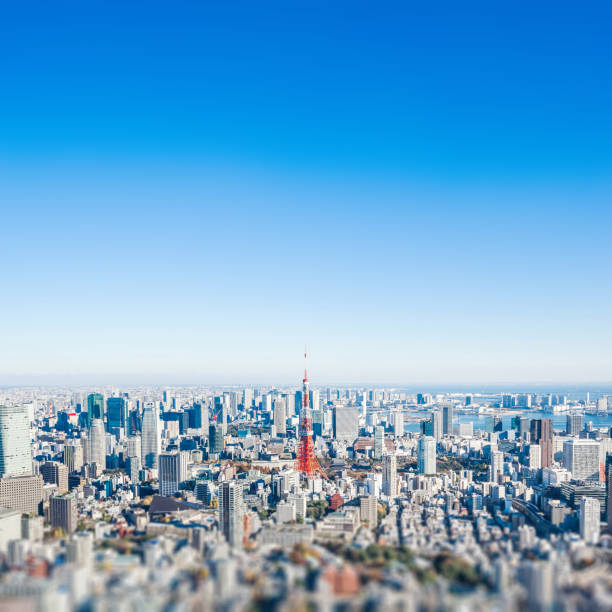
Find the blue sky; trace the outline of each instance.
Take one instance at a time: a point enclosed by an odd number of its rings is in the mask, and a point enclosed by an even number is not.
[[[204,3],[46,2],[3,7],[0,17],[0,205],[2,209],[0,335],[0,384],[28,382],[286,382],[299,378],[302,345],[309,344],[313,382],[452,383],[602,382],[611,380],[611,272],[612,52],[609,3],[483,3],[249,2]]]

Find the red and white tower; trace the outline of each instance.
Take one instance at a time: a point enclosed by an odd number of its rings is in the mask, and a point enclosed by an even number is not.
[[[302,396],[302,408],[300,413],[299,434],[299,441],[296,464],[296,469],[308,478],[312,477],[317,473],[327,479],[326,475],[319,463],[314,452],[314,446],[312,438],[312,426],[309,401],[309,384],[306,367],[305,366],[304,374]],[[306,361],[307,355],[305,351],[304,356]]]

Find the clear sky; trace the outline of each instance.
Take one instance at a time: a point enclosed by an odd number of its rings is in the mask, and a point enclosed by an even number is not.
[[[612,380],[612,5],[608,2],[232,2],[92,2],[5,2],[0,15],[0,384],[32,382],[286,382],[300,379],[303,344],[308,343],[313,383],[591,382]]]

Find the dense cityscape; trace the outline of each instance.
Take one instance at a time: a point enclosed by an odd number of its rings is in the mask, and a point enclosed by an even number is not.
[[[125,389],[3,388],[0,403],[0,551],[2,558],[0,605],[22,610],[344,610],[519,610],[608,610],[612,608],[612,503],[612,431],[606,395],[585,392],[580,398],[556,393],[412,393],[394,388],[311,388],[306,371],[301,386],[286,388],[142,387]]]

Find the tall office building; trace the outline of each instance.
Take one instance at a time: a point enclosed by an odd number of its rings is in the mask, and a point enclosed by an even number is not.
[[[243,391],[242,403],[245,410],[249,410],[252,407],[254,394],[253,393],[253,389],[245,388]]]
[[[277,398],[274,402],[274,425],[276,426],[276,430],[278,434],[286,434],[286,413],[285,398]]]
[[[431,413],[432,431],[432,437],[438,442],[441,438],[443,430],[443,419],[441,411],[435,411]]]
[[[159,411],[156,402],[148,401],[144,403],[142,429],[141,452],[141,460],[143,467],[155,469],[158,467],[158,457],[161,450],[161,428],[159,416]]]
[[[436,440],[432,437],[424,436],[419,439],[418,445],[417,468],[419,473],[429,475],[436,474]]]
[[[214,422],[209,425],[209,453],[216,455],[222,454],[225,446],[225,441],[223,433],[223,428],[221,424]]]
[[[50,484],[54,484],[57,486],[60,493],[64,493],[68,491],[68,470],[65,465],[54,461],[47,461],[41,466],[40,471],[41,474],[45,483]]]
[[[378,505],[376,496],[372,495],[365,495],[360,498],[360,520],[367,523],[368,527],[371,529],[376,529],[378,522]]]
[[[567,435],[579,435],[583,428],[583,414],[568,414],[566,418],[566,431]]]
[[[238,546],[242,543],[243,529],[243,519],[244,511],[242,483],[235,481],[225,481],[220,484],[218,495],[219,523],[221,532],[231,546]]]
[[[352,444],[358,436],[359,430],[359,416],[356,407],[350,406],[334,406],[333,411],[333,430],[335,439],[343,441],[347,443]]]
[[[77,523],[77,509],[76,498],[70,493],[65,495],[51,497],[49,510],[50,516],[50,522],[52,526],[61,528],[67,533],[72,533],[76,531]]]
[[[599,481],[600,475],[600,464],[599,459],[600,445],[598,441],[587,439],[571,439],[563,443],[563,461],[564,467],[572,473],[573,480],[592,480]]]
[[[394,437],[396,438],[404,436],[404,413],[400,410],[394,411],[394,419],[393,423],[394,433]]]
[[[393,497],[397,495],[397,463],[395,454],[385,455],[383,459],[383,474],[382,483],[383,493],[388,496]]]
[[[532,443],[539,444],[541,451],[541,468],[550,467],[552,463],[552,446],[553,432],[552,421],[549,419],[533,419],[530,424],[530,438]]]
[[[107,399],[107,420],[108,432],[114,435],[118,439],[122,438],[126,434],[128,417],[127,416],[127,403],[125,399],[120,397],[112,397]]]
[[[541,469],[541,449],[539,445],[535,444],[530,444],[528,448],[529,449],[528,460],[528,464],[530,469]]]
[[[453,432],[454,406],[450,403],[444,405],[442,409],[442,431],[443,435],[451,435]]]
[[[499,478],[503,473],[503,469],[504,457],[503,452],[499,451],[492,451],[491,454],[489,470],[489,481],[497,483],[499,482]]]
[[[597,499],[583,496],[580,501],[580,535],[583,540],[590,544],[598,544],[600,533],[600,503]]]
[[[88,422],[91,423],[95,419],[104,419],[104,398],[102,394],[97,393],[93,393],[88,395],[87,402],[87,406]]]
[[[38,514],[43,495],[43,481],[40,475],[0,478],[0,507],[9,508],[27,514]]]
[[[187,476],[187,467],[188,453],[184,451],[167,454],[161,454],[159,457],[159,487],[160,495],[165,496],[170,496],[179,491],[180,483],[186,480]]]
[[[32,474],[32,466],[30,432],[28,410],[25,405],[18,406],[0,406],[0,477],[26,476]]]
[[[612,533],[612,454],[607,454],[605,460],[605,471],[606,489],[607,511],[607,519],[608,531]]]
[[[64,463],[66,466],[69,474],[80,470],[84,462],[83,449],[80,440],[72,440],[67,442],[64,448]]]
[[[382,459],[384,451],[384,427],[381,425],[376,425],[374,432],[374,459],[378,460]]]
[[[96,418],[91,421],[88,438],[89,440],[89,464],[96,464],[99,471],[100,472],[106,469],[106,443],[104,426],[102,420]]]

